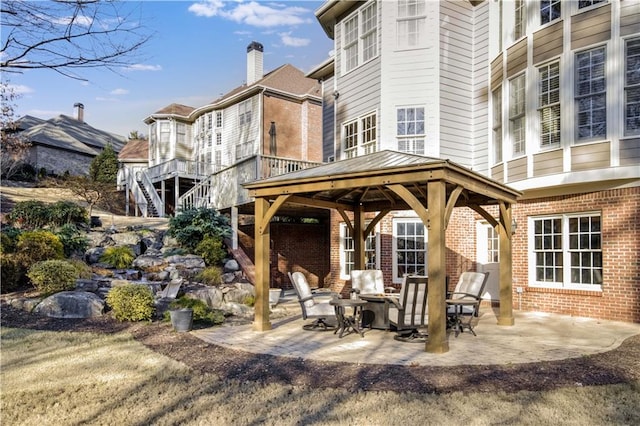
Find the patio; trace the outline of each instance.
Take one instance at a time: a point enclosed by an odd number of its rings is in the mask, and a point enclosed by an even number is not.
[[[366,330],[364,339],[357,334],[350,334],[340,338],[331,331],[326,332],[304,331],[299,304],[293,294],[287,294],[272,311],[272,329],[268,331],[255,331],[251,324],[222,327],[192,331],[193,335],[207,342],[228,348],[254,353],[258,353],[320,361],[347,362],[362,364],[384,364],[438,366],[510,364],[557,360],[594,354],[609,351],[620,345],[626,338],[640,333],[640,324],[606,321],[543,313],[514,311],[515,325],[511,327],[498,326],[495,310],[482,307],[476,329],[477,337],[466,331],[456,338],[453,332],[446,333],[450,351],[441,355],[424,352],[424,344],[398,342],[393,339],[394,333],[381,330]]]

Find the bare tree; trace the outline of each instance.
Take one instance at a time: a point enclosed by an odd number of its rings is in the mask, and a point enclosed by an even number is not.
[[[1,107],[0,122],[1,135],[0,158],[0,167],[1,173],[4,178],[9,179],[16,173],[20,165],[24,163],[31,145],[28,141],[25,141],[17,131],[15,119],[15,109],[14,102],[18,96],[13,89],[8,83],[4,81],[0,83],[0,103]]]
[[[0,16],[2,23],[2,44],[0,52],[0,71],[11,72],[20,72],[31,69],[49,69],[71,78],[85,80],[77,71],[81,69],[101,67],[118,72],[120,68],[133,65],[143,46],[151,37],[140,23],[142,18],[125,11],[126,3],[115,1],[83,0],[58,0],[43,2],[19,0],[3,0],[0,4]],[[130,2],[127,10],[133,10]]]

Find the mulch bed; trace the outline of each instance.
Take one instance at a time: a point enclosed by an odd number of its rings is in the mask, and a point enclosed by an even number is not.
[[[222,379],[325,388],[343,388],[353,391],[381,391],[435,393],[446,393],[458,391],[493,392],[500,391],[511,392],[523,390],[541,391],[570,386],[588,386],[640,382],[640,334],[629,338],[618,348],[605,353],[565,360],[522,364],[443,367],[382,365],[362,365],[347,363],[323,362],[250,353],[225,348],[205,342],[187,333],[176,333],[169,324],[161,322],[145,323],[133,323],[119,322],[108,315],[99,318],[79,319],[55,319],[27,313],[3,303],[0,312],[1,326],[39,330],[105,333],[129,332],[138,341],[154,351],[186,364],[196,373],[216,375]]]

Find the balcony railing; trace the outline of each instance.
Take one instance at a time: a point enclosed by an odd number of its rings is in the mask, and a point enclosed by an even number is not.
[[[195,179],[203,179],[211,175],[214,171],[214,166],[208,163],[186,160],[174,159],[151,167],[145,172],[153,183],[173,176],[177,176]]]

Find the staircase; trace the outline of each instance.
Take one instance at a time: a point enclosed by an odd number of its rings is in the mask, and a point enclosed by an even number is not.
[[[159,215],[155,205],[150,195],[146,189],[142,181],[141,180],[137,180],[138,186],[147,202],[147,217],[159,217]]]

